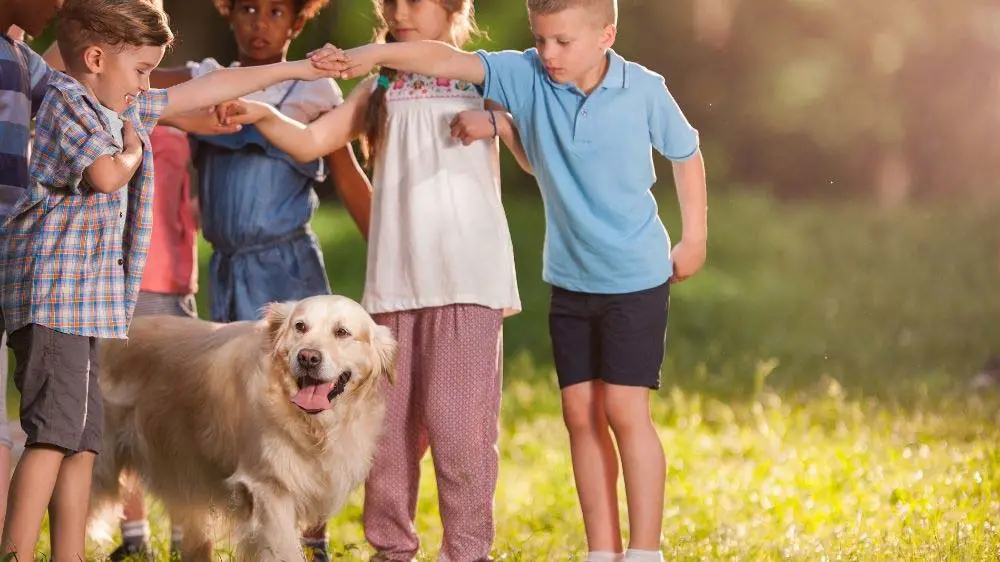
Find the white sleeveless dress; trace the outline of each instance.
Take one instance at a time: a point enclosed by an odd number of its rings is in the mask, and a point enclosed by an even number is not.
[[[470,83],[403,73],[388,87],[386,99],[388,118],[386,137],[374,172],[372,217],[368,251],[366,281],[362,305],[372,314],[460,304],[475,304],[504,311],[508,316],[522,309],[516,281],[512,244],[500,194],[499,169],[495,141],[479,141],[467,147],[450,136],[450,122],[461,111],[483,109],[483,99]]]

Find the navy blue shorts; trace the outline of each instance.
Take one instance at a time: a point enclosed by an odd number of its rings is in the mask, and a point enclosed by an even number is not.
[[[618,294],[596,294],[576,292],[552,286],[549,319],[550,335],[560,389],[576,384],[593,380],[600,380],[610,384],[658,389],[660,385],[660,369],[664,358],[668,318],[670,286],[668,282],[656,287],[632,293]]]

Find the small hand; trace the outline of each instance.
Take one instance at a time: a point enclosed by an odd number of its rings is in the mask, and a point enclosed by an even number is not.
[[[347,79],[359,77],[369,74],[375,65],[373,45],[367,45],[351,49],[346,52],[328,44],[322,48],[312,52],[308,56],[313,65],[322,71],[330,73],[336,73],[340,79]]]
[[[260,102],[245,99],[241,99],[230,103],[225,114],[222,118],[224,124],[231,125],[235,124],[239,125],[254,124],[273,115],[273,109],[270,105]]]
[[[494,138],[497,130],[495,126],[495,121],[491,121],[491,112],[482,110],[470,110],[458,113],[450,123],[451,133],[452,137],[459,140],[466,146],[480,140],[486,140]],[[496,118],[495,112],[492,118]]]
[[[349,70],[352,64],[346,55],[344,51],[328,43],[323,47],[309,53],[306,60],[310,63],[310,72],[317,78],[329,77],[336,79],[345,79],[349,77]]]
[[[197,110],[173,117],[169,120],[169,124],[192,134],[208,136],[227,134],[238,132],[242,126],[231,124],[223,123],[222,116],[231,102],[224,102],[223,104],[210,108]]]
[[[706,261],[707,253],[707,245],[705,241],[697,242],[690,242],[682,239],[673,249],[671,256],[673,264],[673,274],[670,279],[670,283],[679,283],[689,278],[699,271]]]
[[[214,107],[213,111],[219,127],[235,127],[237,131],[242,127],[237,124],[233,124],[232,120],[237,116],[247,114],[247,103],[241,99],[237,99],[224,102]]]
[[[124,120],[122,133],[123,143],[123,153],[130,154],[142,154],[142,142],[131,121],[127,120]]]

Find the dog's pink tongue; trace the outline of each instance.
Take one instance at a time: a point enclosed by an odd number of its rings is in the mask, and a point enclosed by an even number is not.
[[[307,412],[314,413],[329,409],[331,407],[331,403],[328,397],[334,386],[334,382],[317,382],[302,387],[292,398],[292,402]]]

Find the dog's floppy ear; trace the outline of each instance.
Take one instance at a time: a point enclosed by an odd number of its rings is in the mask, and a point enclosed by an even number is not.
[[[381,325],[374,324],[374,329],[371,344],[374,357],[373,371],[376,376],[385,376],[391,384],[395,384],[395,363],[397,347],[397,342],[389,328]]]
[[[272,341],[277,342],[295,305],[294,301],[286,302],[273,302],[266,304],[263,308],[263,318]]]

